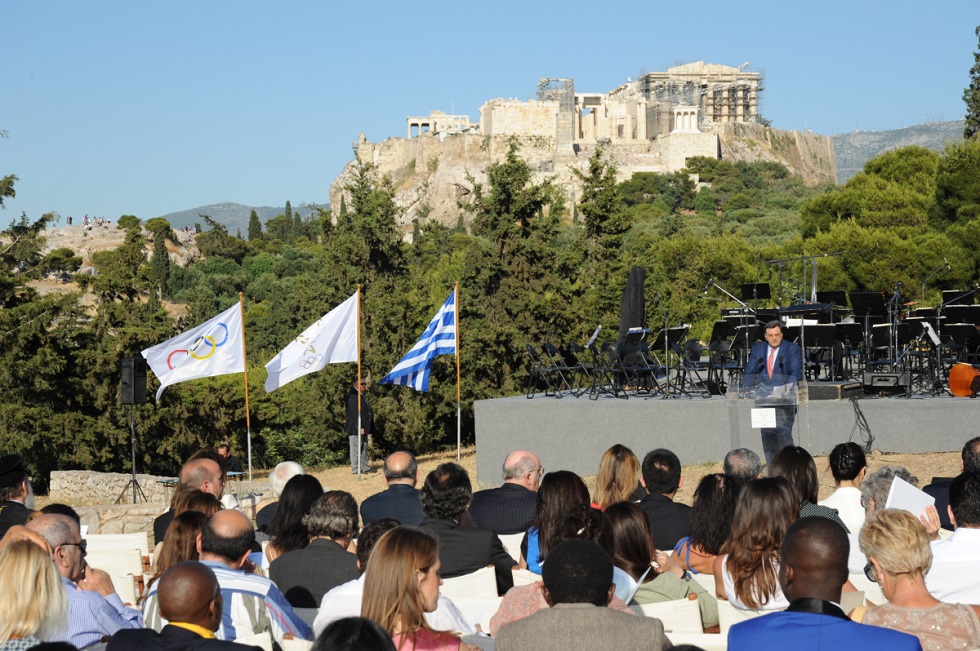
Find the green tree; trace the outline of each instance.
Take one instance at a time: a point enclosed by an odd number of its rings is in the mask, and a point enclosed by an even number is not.
[[[128,230],[132,228],[138,228],[141,224],[141,220],[135,216],[131,215],[121,215],[117,222],[117,228],[123,230]]]
[[[4,198],[14,198],[16,195],[14,185],[18,179],[15,175],[6,175],[0,178],[0,208],[4,208]],[[8,137],[8,132],[4,130],[0,130],[0,139],[4,139]]]
[[[261,222],[255,210],[253,209],[250,214],[248,229],[248,241],[254,241],[262,238],[262,227]]]
[[[968,222],[980,217],[980,137],[971,140],[947,145],[938,163],[935,184],[935,212],[939,225]]]
[[[968,87],[964,90],[963,97],[966,107],[964,138],[970,140],[975,139],[980,130],[980,51],[973,52],[974,62],[970,70],[970,82]],[[975,32],[980,42],[980,26],[977,26]]]
[[[150,264],[150,273],[157,297],[162,300],[165,292],[170,273],[171,263],[166,243],[168,238],[172,233],[169,223],[162,219],[162,223],[151,219],[147,224],[149,228],[152,221],[153,252]]]

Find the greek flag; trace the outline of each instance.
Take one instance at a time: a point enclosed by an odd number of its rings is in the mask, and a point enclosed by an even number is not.
[[[456,345],[457,329],[455,308],[456,304],[456,294],[455,289],[429,324],[419,340],[415,345],[378,384],[394,384],[412,387],[419,391],[428,391],[432,359],[438,355],[457,353]]]

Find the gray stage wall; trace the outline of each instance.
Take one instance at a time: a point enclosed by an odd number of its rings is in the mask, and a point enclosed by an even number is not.
[[[674,451],[685,465],[720,461],[733,447],[748,447],[763,456],[759,431],[731,426],[730,408],[723,397],[666,400],[637,398],[619,399],[604,396],[597,400],[568,396],[558,399],[540,396],[530,399],[520,397],[475,401],[475,434],[477,453],[477,479],[483,487],[501,484],[501,465],[509,451],[527,448],[538,453],[546,470],[567,469],[583,475],[595,475],[602,453],[616,442],[630,447],[641,459],[649,451],[660,446]],[[980,410],[980,400],[941,398],[867,398],[856,401],[874,438],[873,448],[884,452],[907,453],[959,451],[966,440],[979,434],[976,426]],[[826,454],[838,443],[850,440],[864,442],[855,428],[856,414],[851,400],[827,400],[807,403],[810,442],[796,440],[814,455]]]

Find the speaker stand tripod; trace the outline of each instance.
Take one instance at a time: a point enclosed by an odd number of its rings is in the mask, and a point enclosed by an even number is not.
[[[134,409],[134,405],[129,405],[129,422],[131,438],[131,456],[132,462],[131,473],[131,477],[116,500],[116,504],[119,504],[131,488],[133,497],[133,504],[137,504],[138,498],[144,502],[149,501],[136,478],[136,469],[135,430]]]

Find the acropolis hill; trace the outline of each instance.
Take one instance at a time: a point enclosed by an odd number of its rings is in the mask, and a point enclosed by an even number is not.
[[[666,173],[682,169],[690,156],[706,156],[735,161],[777,161],[810,183],[836,181],[836,165],[831,137],[774,129],[762,123],[758,110],[764,80],[759,72],[696,61],[661,72],[649,72],[606,93],[576,92],[573,79],[541,79],[535,100],[493,99],[482,104],[478,124],[466,116],[433,111],[429,116],[408,116],[406,137],[371,143],[360,133],[356,147],[356,160],[374,164],[394,181],[404,234],[410,235],[412,220],[427,206],[429,218],[451,226],[462,212],[458,205],[472,187],[466,175],[485,183],[485,167],[504,156],[512,139],[519,141],[520,153],[535,171],[535,183],[551,177],[566,191],[570,202],[578,202],[582,185],[571,169],[585,170],[588,159],[598,145],[605,145],[609,160],[617,166],[620,181],[638,172]],[[338,215],[344,188],[351,178],[352,161],[331,185],[331,209]]]

